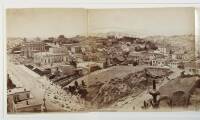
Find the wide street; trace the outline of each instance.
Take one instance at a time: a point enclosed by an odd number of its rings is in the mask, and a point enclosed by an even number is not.
[[[31,91],[31,94],[38,103],[43,103],[43,99],[45,94],[45,85],[41,81],[45,79],[27,68],[23,65],[16,65],[8,61],[7,66],[7,71],[11,78],[14,83],[17,84],[17,87],[22,87],[26,88],[26,89]],[[52,109],[49,111],[57,111],[57,110],[61,111],[61,108],[57,105],[53,104],[51,101],[47,100],[46,101],[47,110],[48,108]],[[45,98],[47,99],[46,96]]]

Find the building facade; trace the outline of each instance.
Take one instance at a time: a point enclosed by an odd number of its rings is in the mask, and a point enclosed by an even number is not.
[[[51,47],[50,49],[49,47],[49,52],[52,53],[63,53],[67,54],[68,53],[68,49],[64,47]]]
[[[34,99],[32,95],[31,95],[29,90],[27,90],[24,88],[18,87],[20,88],[16,88],[10,89],[7,91],[7,111],[10,112],[14,113],[15,112],[41,112],[42,110],[42,104],[40,100],[38,104],[38,101]]]
[[[14,101],[14,103],[16,103],[22,101],[27,100],[31,98],[30,91],[23,88],[15,88],[13,89],[9,89],[8,92],[8,97],[12,97]]]
[[[151,61],[151,66],[156,66],[161,67],[166,66],[167,62],[166,63],[166,59],[154,59],[152,60]]]
[[[35,53],[33,59],[34,57],[34,62],[35,64],[44,65],[50,65],[54,63],[67,62],[68,60],[68,55],[64,53],[57,53],[45,52],[41,52],[39,53]]]
[[[33,58],[34,53],[40,52],[44,52],[45,50],[45,43],[41,42],[37,42],[33,41],[35,42],[24,42],[22,46],[22,49],[21,54],[26,57],[29,58]]]

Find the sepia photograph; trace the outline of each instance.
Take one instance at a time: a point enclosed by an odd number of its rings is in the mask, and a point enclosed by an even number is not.
[[[104,8],[100,9],[70,8],[10,8],[6,9],[6,56],[7,106],[7,114],[31,113],[68,112],[169,112],[192,111],[200,111],[200,51],[197,47],[200,43],[197,44],[195,32],[195,8],[191,7],[165,7],[161,8]]]

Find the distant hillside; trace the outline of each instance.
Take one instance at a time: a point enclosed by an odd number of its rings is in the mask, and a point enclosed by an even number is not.
[[[131,33],[133,34],[122,32],[117,31],[119,32],[114,31],[116,32],[110,31],[112,32],[104,32],[96,33],[92,33],[91,36],[102,37],[103,38],[107,38],[109,36],[114,36],[118,38],[121,38],[125,36],[128,37],[139,37],[140,35],[136,33]]]
[[[9,37],[6,39],[12,41],[15,40],[13,41],[18,40],[23,40],[23,38],[19,37]]]
[[[189,47],[193,47],[195,43],[195,36],[193,35],[175,35],[173,36],[149,36],[144,38],[145,40],[154,41],[155,43],[162,44],[168,44],[174,46],[182,46]]]
[[[165,36],[159,35],[155,36],[151,36],[143,37],[136,33],[133,34],[121,32],[102,32],[100,33],[93,33],[92,36],[100,37],[105,38],[107,38],[109,36],[114,36],[118,38],[126,37],[139,38],[140,38],[146,41],[150,41],[154,42],[158,44],[166,44],[174,46],[192,47],[193,47],[195,43],[195,36],[191,34],[185,35],[181,35]]]

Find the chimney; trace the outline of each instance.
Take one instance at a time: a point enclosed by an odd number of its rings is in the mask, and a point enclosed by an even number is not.
[[[23,90],[26,91],[26,88]]]

